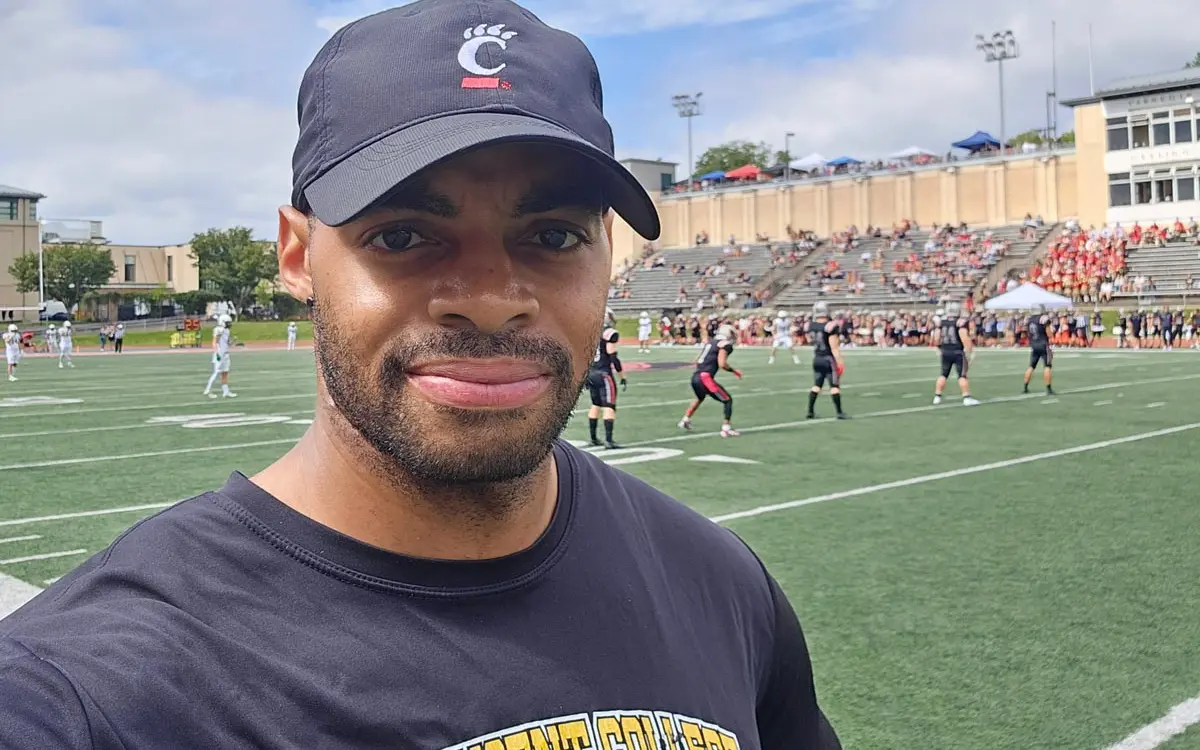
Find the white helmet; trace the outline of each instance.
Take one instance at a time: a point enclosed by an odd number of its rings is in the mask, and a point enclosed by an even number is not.
[[[123,330],[124,328],[123,324],[118,324],[116,329]]]
[[[233,322],[231,317],[227,314],[223,314],[219,317],[218,321],[221,325],[228,326]]]
[[[645,311],[645,310],[641,312],[641,316],[644,317],[650,317],[649,311]]]
[[[15,324],[11,324],[8,326],[8,330],[11,334],[19,331],[19,327]]]
[[[52,323],[50,323],[48,327],[49,330],[55,330],[56,326]]]
[[[785,311],[783,310],[779,310],[777,314],[777,318],[782,319],[786,318],[787,316]]]
[[[812,312],[814,317],[819,317],[828,316],[829,311],[827,303],[818,300],[813,306]]]
[[[71,328],[71,322],[69,321],[65,321],[64,320],[62,328],[67,329]]]
[[[732,326],[728,324],[719,325],[717,332],[717,338],[722,340],[731,341],[734,337],[734,330]]]

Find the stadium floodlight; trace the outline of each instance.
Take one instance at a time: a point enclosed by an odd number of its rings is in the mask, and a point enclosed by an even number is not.
[[[785,183],[790,183],[790,138],[796,135],[792,132],[785,132],[785,147],[784,151],[785,159]]]
[[[37,222],[37,243],[39,292],[39,307],[44,312],[46,303],[45,294],[44,260],[43,235],[45,220],[40,218]]]
[[[1000,143],[1000,155],[1004,158],[1006,145],[1005,137],[1004,78],[1004,61],[1018,58],[1020,53],[1018,44],[1012,31],[994,32],[989,40],[982,35],[976,35],[976,48],[984,53],[986,63],[998,62],[999,76]]]
[[[688,128],[688,190],[692,191],[694,172],[692,126],[692,119],[702,114],[701,102],[702,92],[698,92],[694,95],[681,94],[672,96],[672,103],[681,118],[687,118]]]

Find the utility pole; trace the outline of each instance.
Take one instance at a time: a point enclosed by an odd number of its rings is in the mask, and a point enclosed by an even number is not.
[[[984,53],[986,63],[998,62],[999,74],[1000,145],[1001,158],[1005,157],[1006,142],[1004,92],[1004,61],[1019,58],[1019,47],[1011,29],[1003,32],[995,32],[989,40],[981,35],[976,35],[976,48]]]
[[[692,95],[681,94],[672,97],[672,102],[680,117],[687,119],[688,137],[688,190],[692,191],[694,174],[692,123],[693,118],[702,114],[701,101],[702,91]]]

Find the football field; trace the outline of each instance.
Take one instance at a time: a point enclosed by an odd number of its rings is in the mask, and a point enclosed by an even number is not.
[[[819,695],[847,748],[945,748],[949,750],[1055,748],[1200,749],[1200,597],[1200,352],[1059,351],[1055,356],[1056,398],[1042,396],[1039,371],[1031,396],[1020,393],[1028,351],[981,351],[972,367],[972,394],[984,403],[962,408],[952,381],[943,406],[930,405],[938,355],[927,349],[848,351],[843,401],[854,420],[837,422],[827,394],[817,404],[819,420],[804,421],[809,352],[797,368],[786,355],[768,366],[765,350],[737,348],[731,360],[746,376],[719,380],[733,395],[738,438],[720,439],[720,404],[702,405],[690,434],[675,427],[691,396],[688,364],[697,350],[680,346],[642,355],[623,347],[630,385],[620,396],[616,437],[626,448],[600,455],[734,530],[755,548],[788,593],[809,638]],[[74,370],[60,370],[47,358],[26,358],[18,382],[0,385],[0,608],[65,574],[138,520],[180,499],[221,485],[234,468],[252,475],[285,451],[312,419],[315,389],[311,351],[235,351],[231,383],[239,398],[210,401],[200,395],[210,369],[207,352],[76,356]],[[565,437],[586,440],[585,401]]]

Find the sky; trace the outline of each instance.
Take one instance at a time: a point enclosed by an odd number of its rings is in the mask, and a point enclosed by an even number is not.
[[[524,3],[547,22],[581,36],[598,62],[619,158],[660,158],[680,163],[679,178],[687,172],[687,126],[670,105],[672,94],[703,92],[704,112],[693,120],[695,158],[706,148],[732,139],[763,141],[780,150],[789,130],[791,153],[876,158],[915,144],[942,153],[950,143],[979,129],[1000,135],[998,68],[975,49],[974,35],[1012,29],[1022,54],[1004,65],[1007,134],[1044,127],[1054,58],[1061,100],[1089,93],[1088,24],[1092,26],[1095,82],[1178,69],[1197,52],[1193,15],[1180,0],[998,0],[984,4],[928,0],[529,0]],[[304,69],[334,30],[349,20],[401,3],[347,0],[0,0],[0,183],[43,192],[42,217],[101,220],[110,241],[131,244],[177,244],[210,227],[251,226],[262,239],[275,237],[278,206],[289,201],[297,90]],[[1059,131],[1072,129],[1071,111],[1059,109]],[[1057,55],[1051,55],[1051,21],[1057,21]]]

